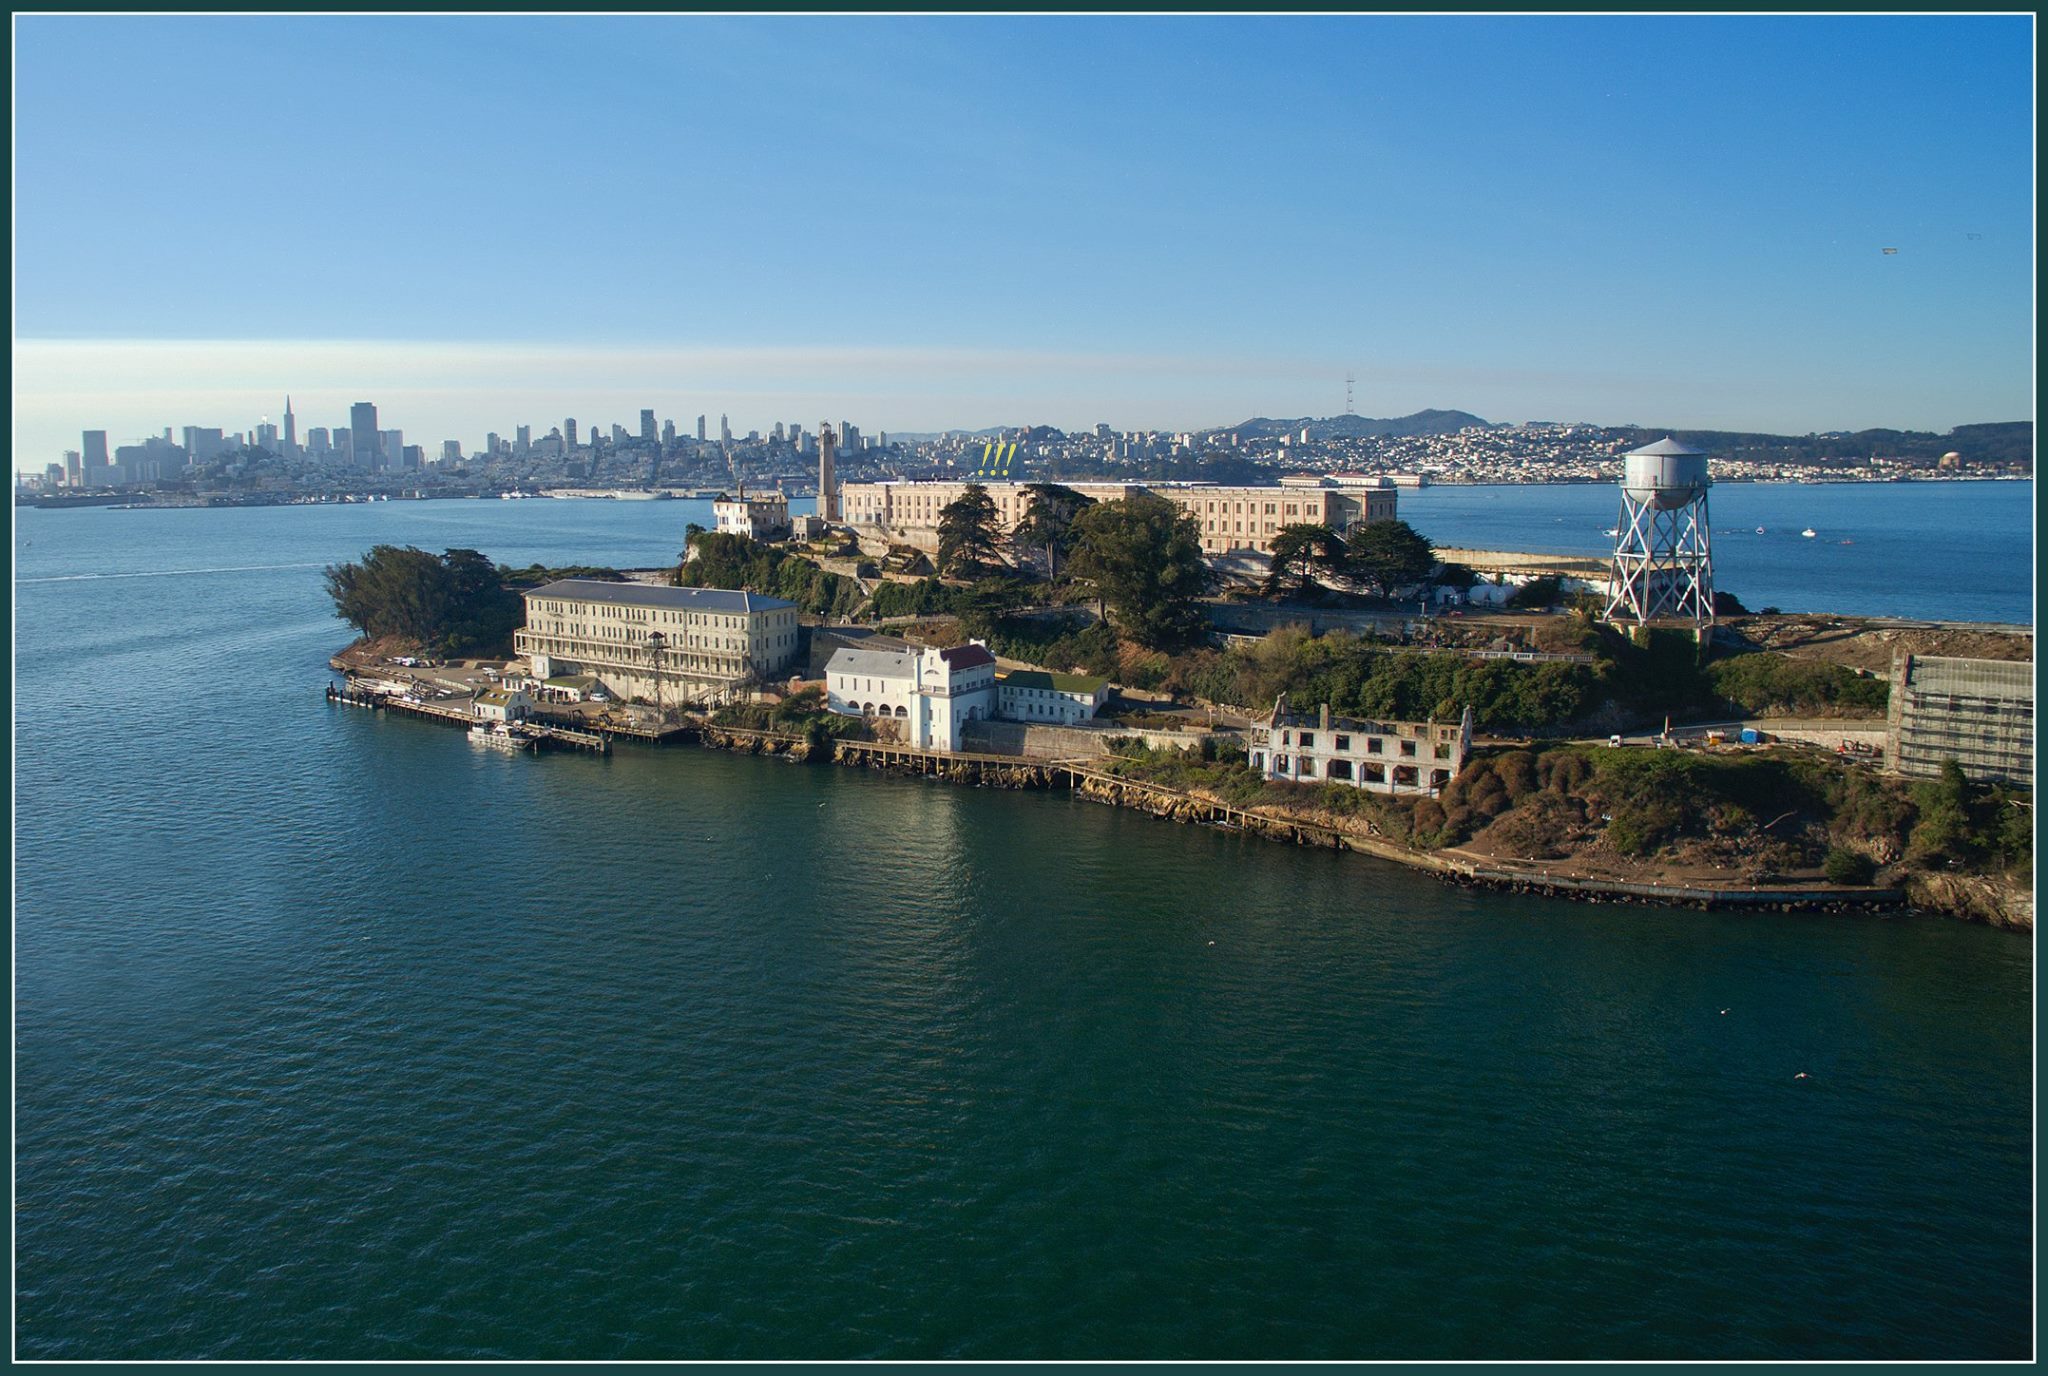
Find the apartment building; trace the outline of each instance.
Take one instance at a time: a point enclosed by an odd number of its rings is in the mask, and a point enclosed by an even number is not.
[[[582,675],[595,676],[616,699],[673,704],[727,695],[783,675],[798,658],[800,634],[797,607],[789,601],[746,592],[568,578],[525,592],[526,625],[515,633],[515,648],[535,680]]]

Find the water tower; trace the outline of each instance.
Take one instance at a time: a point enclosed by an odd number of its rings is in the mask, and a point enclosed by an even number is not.
[[[1711,547],[1708,507],[1709,474],[1706,454],[1667,438],[1625,454],[1620,514],[1610,572],[1607,620],[1640,625],[1665,619],[1688,622],[1703,633],[1714,624]]]

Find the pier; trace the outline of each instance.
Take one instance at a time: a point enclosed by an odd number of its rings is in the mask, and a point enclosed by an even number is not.
[[[400,696],[370,693],[352,687],[336,688],[331,682],[325,687],[328,702],[395,713],[441,724],[469,729],[478,724],[478,720],[468,709],[421,701],[410,701]],[[601,756],[611,753],[609,735],[555,724],[526,722],[520,734],[525,736],[534,750],[553,747],[585,750]]]

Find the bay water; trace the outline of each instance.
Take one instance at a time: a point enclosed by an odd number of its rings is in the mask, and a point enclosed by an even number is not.
[[[982,790],[680,748],[532,758],[476,750],[460,732],[325,703],[326,656],[348,639],[321,590],[320,567],[382,542],[474,547],[505,563],[668,563],[701,503],[462,502],[200,511],[16,512],[16,1349],[21,1358],[2024,1357],[2031,1347],[2031,939],[1945,920],[1724,914],[1568,903],[1457,889],[1366,857],[1296,849],[1042,794]]]

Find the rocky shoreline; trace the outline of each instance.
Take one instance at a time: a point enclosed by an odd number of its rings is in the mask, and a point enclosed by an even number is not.
[[[981,758],[949,758],[923,751],[912,769],[856,741],[814,742],[804,737],[705,725],[698,734],[699,743],[710,748],[914,774],[963,785],[1024,790],[1068,789],[1073,796],[1186,824],[1213,825],[1279,842],[1355,851],[1406,866],[1454,885],[1585,902],[1707,909],[1856,914],[1913,909],[2012,930],[2033,929],[2032,895],[1980,876],[1914,875],[1900,888],[1858,888],[1834,885],[1724,886],[1579,878],[1490,866],[1413,848],[1314,818],[1235,808],[1222,800],[1097,773],[1077,766],[1027,760],[999,763]]]

